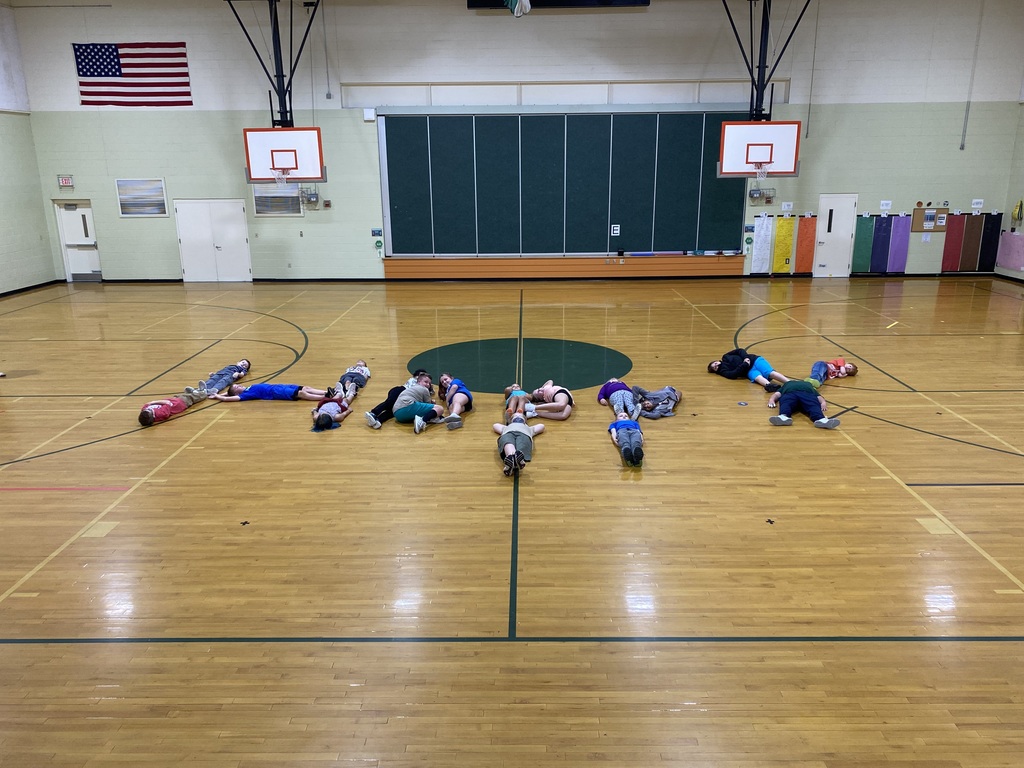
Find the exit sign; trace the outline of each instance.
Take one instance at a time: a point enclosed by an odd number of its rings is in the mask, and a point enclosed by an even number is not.
[[[74,188],[74,181],[73,176],[68,175],[66,176],[57,176],[59,188]]]

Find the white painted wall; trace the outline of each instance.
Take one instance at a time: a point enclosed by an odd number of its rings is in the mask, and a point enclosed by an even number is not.
[[[636,103],[636,95],[705,103],[744,92],[745,68],[720,0],[653,0],[649,9],[535,12],[517,20],[505,11],[472,12],[459,0],[325,0],[297,73],[293,95],[299,123],[322,126],[330,178],[318,191],[334,208],[310,212],[302,219],[249,219],[254,273],[259,278],[378,278],[383,274],[369,230],[382,224],[375,125],[362,122],[362,106],[392,103],[524,103],[522,93],[557,102]],[[29,130],[17,125],[14,132],[34,144],[39,190],[36,207],[49,212],[52,199],[67,196],[56,189],[56,174],[75,174],[74,196],[92,198],[103,248],[103,276],[114,279],[175,278],[180,274],[174,225],[171,219],[122,220],[117,216],[114,178],[165,177],[169,197],[252,197],[242,178],[241,128],[269,126],[268,83],[227,3],[216,0],[111,0],[108,6],[77,0],[54,6],[50,0],[18,0],[15,9],[0,9],[0,43],[13,15],[31,115]],[[857,192],[870,210],[883,198],[908,211],[918,199],[948,199],[954,208],[982,196],[988,207],[1005,209],[1023,193],[1021,93],[1024,89],[1024,20],[1020,0],[985,0],[984,4],[939,0],[814,0],[775,76],[780,84],[776,118],[806,120],[801,177],[776,181],[777,202],[793,200],[795,211],[813,210],[822,192]],[[146,40],[186,40],[196,107],[153,110],[79,107],[71,43]],[[42,273],[52,273],[59,251],[51,215],[36,214],[32,237],[45,239],[49,253],[36,256]],[[261,48],[269,37],[265,2],[235,4]],[[774,49],[780,48],[802,3],[775,3]],[[927,247],[912,247],[910,270],[928,272],[938,269],[941,237]],[[0,188],[0,212],[25,193],[24,183],[16,190]],[[31,284],[10,276],[0,271],[0,292]],[[744,37],[747,2],[730,1]],[[959,149],[968,101],[971,105],[964,151]]]

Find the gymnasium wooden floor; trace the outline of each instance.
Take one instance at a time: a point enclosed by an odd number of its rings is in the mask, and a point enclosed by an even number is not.
[[[197,766],[233,768],[656,765],[719,768],[1015,768],[1024,764],[1024,341],[1024,286],[995,278],[348,284],[59,285],[0,298],[0,577],[0,767]],[[672,383],[685,396],[675,418],[644,422],[648,456],[641,471],[623,466],[605,432],[612,413],[595,402],[597,386],[575,389],[578,408],[568,422],[546,421],[533,462],[517,480],[503,477],[490,427],[500,417],[500,395],[480,391],[463,430],[368,429],[361,414],[407,377],[408,361],[443,345],[501,338],[568,340],[618,350],[633,362],[623,379],[650,389]],[[254,360],[250,380],[327,386],[359,356],[374,375],[339,430],[311,433],[308,403],[204,403],[166,424],[139,429],[138,408],[244,356]],[[805,377],[813,360],[842,355],[860,365],[859,376],[823,387],[838,430],[769,426],[765,391],[706,373],[706,363],[735,346],[747,346],[790,376]],[[507,360],[480,359],[477,370],[538,379],[516,355]]]

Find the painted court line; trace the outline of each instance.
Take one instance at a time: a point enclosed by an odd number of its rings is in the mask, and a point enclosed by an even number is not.
[[[881,469],[935,517],[950,529],[1001,573],[1019,588],[1024,590],[1024,583],[972,539],[929,503],[925,499],[862,446],[846,432],[841,434],[856,447],[871,461]]]
[[[66,549],[88,532],[92,527],[101,522],[106,515],[117,507],[150,477],[156,474],[215,424],[219,422],[221,415],[219,414],[186,442],[157,465],[145,476],[124,492],[105,509],[93,519],[87,523],[50,554],[20,578],[7,590],[0,595],[0,603],[18,591],[21,586],[27,582]]]
[[[52,487],[41,486],[37,487],[0,487],[0,492],[23,491],[21,492],[48,491],[86,492],[93,491],[124,491],[129,490],[132,486],[98,486],[94,487],[84,486],[58,487]]]

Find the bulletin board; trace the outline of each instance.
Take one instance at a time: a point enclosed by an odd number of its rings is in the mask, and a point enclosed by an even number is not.
[[[920,207],[913,210],[912,215],[911,232],[945,232],[949,212],[948,208],[936,208]]]

